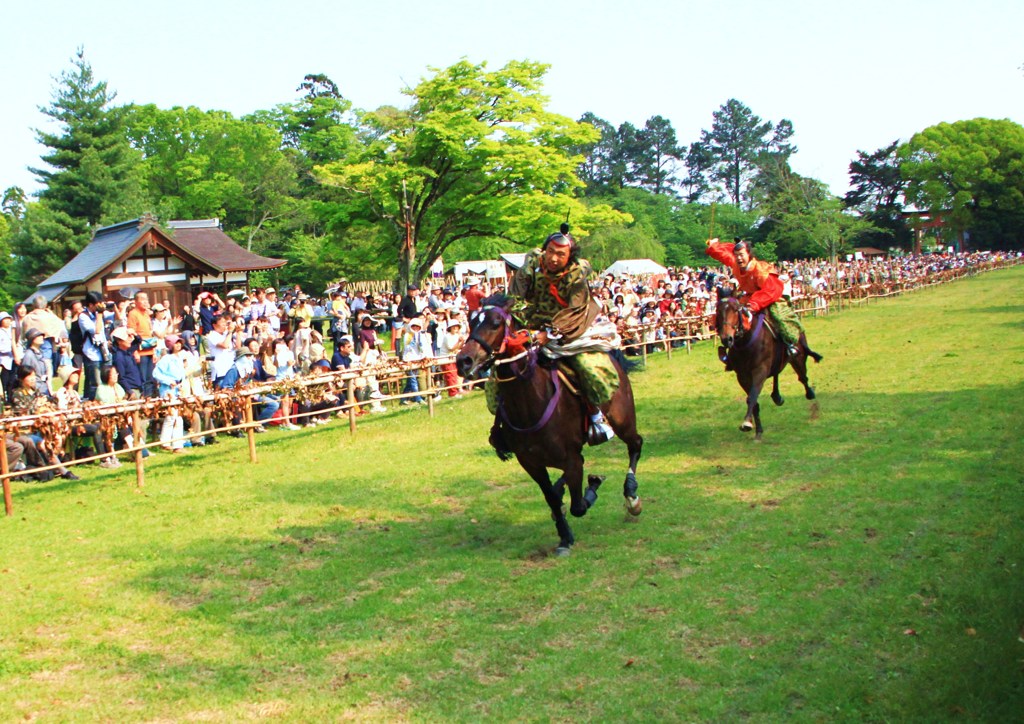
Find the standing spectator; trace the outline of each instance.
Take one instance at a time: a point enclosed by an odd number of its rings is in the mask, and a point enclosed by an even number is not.
[[[4,398],[8,407],[11,403],[13,390],[16,384],[15,370],[21,362],[21,349],[15,342],[14,320],[10,313],[0,311],[0,383],[3,389]]]
[[[137,350],[133,349],[133,334],[127,327],[118,327],[110,334],[115,346],[113,353],[113,365],[117,370],[119,380],[129,399],[136,399],[143,395],[143,380],[139,366]]]
[[[63,321],[47,308],[48,304],[46,297],[40,294],[35,296],[32,301],[33,309],[25,315],[22,321],[22,330],[35,329],[43,332],[44,338],[40,351],[41,355],[48,367],[48,380],[52,378],[54,372],[59,364],[57,357],[58,342],[67,337],[67,329]]]
[[[455,355],[466,340],[466,336],[463,331],[463,323],[457,318],[448,322],[446,331],[440,335],[439,344],[439,354],[443,357]],[[452,361],[441,365],[444,382],[444,386],[448,388],[448,397],[455,397],[460,395],[461,384],[458,376],[456,364]]]
[[[418,318],[409,319],[408,332],[404,335],[401,358],[404,362],[416,362],[432,358],[432,345],[430,337],[423,329],[423,321]],[[411,369],[406,372],[407,378],[403,393],[418,393],[420,389],[419,379],[420,369]],[[403,399],[401,404],[405,405],[414,404],[420,404],[424,402],[423,397],[417,394],[413,397]]]
[[[77,323],[83,338],[82,348],[85,385],[83,398],[87,400],[94,400],[96,389],[100,381],[100,369],[105,360],[110,357],[110,353],[102,319],[103,299],[99,292],[91,291],[86,294],[86,307],[79,316]]]
[[[45,334],[32,326],[23,332],[23,338],[27,348],[22,356],[22,365],[31,368],[35,373],[34,380],[39,392],[48,398],[51,394],[51,381],[50,366],[43,351],[45,340]],[[19,377],[19,382],[23,378]]]
[[[481,289],[478,277],[472,276],[466,279],[467,288],[464,294],[468,311],[471,313],[478,311],[481,307],[482,301],[485,295]]]
[[[206,348],[213,356],[211,368],[211,379],[214,388],[233,387],[238,378],[234,368],[234,362],[233,325],[226,313],[216,318],[210,331],[206,336]]]
[[[78,323],[78,319],[83,312],[84,306],[82,301],[77,300],[72,303],[71,309],[66,312],[66,321],[67,337],[69,341],[72,357],[72,363],[74,367],[78,368],[82,367],[84,359],[83,347],[84,341],[84,336]]]
[[[135,334],[137,355],[136,359],[142,379],[142,396],[152,398],[155,394],[155,384],[153,380],[153,371],[155,363],[155,349],[159,341],[154,335],[150,314],[150,304],[147,293],[139,291],[134,296],[134,305],[127,315],[126,326]]]
[[[199,310],[200,329],[203,336],[208,335],[213,328],[214,319],[218,316],[225,306],[223,301],[215,294],[210,292],[204,291],[198,295],[197,300],[195,305]]]
[[[24,324],[24,319],[27,315],[28,309],[25,303],[19,302],[13,307],[13,319],[14,339],[15,343],[21,343],[21,337],[26,328]]]

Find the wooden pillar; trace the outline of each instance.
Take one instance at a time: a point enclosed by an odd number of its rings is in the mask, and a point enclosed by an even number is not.
[[[133,415],[133,441],[136,448],[135,454],[136,476],[136,485],[138,489],[144,486],[144,479],[145,475],[142,448],[145,444],[145,427],[142,422],[138,409]]]
[[[356,425],[357,409],[355,397],[355,389],[354,380],[349,380],[346,387],[346,398],[348,405],[348,413],[350,434],[354,435],[356,430]]]
[[[9,474],[10,472],[6,449],[6,439],[7,433],[5,428],[0,427],[0,435],[3,439],[4,445],[4,449],[0,451],[0,475],[4,476],[2,482],[5,512],[6,516],[11,516],[13,511],[13,507]]]
[[[246,425],[246,431],[248,442],[250,463],[256,463],[257,459],[255,437],[255,432],[253,424],[254,418],[252,397],[248,396],[246,399],[244,418]]]
[[[426,384],[425,384],[427,397],[428,413],[432,419],[434,416],[434,383],[432,367],[428,366],[421,369],[425,374],[426,380]]]

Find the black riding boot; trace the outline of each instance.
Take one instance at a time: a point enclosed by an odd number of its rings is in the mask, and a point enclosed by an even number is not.
[[[506,461],[513,457],[513,453],[509,448],[502,431],[499,418],[496,414],[489,436],[489,443],[495,451],[500,460]]]

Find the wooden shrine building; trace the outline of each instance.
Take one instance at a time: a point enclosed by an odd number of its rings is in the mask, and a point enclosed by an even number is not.
[[[174,313],[179,313],[184,305],[192,305],[201,288],[215,290],[222,296],[232,289],[249,290],[249,272],[278,268],[286,264],[286,260],[263,257],[243,248],[223,232],[217,219],[180,221],[170,221],[166,230],[157,224],[155,217],[147,216],[98,229],[89,244],[67,264],[40,284],[36,292],[46,297],[56,309],[83,298],[88,291],[98,291],[108,300],[132,296],[139,291],[147,291],[152,302],[170,300]]]

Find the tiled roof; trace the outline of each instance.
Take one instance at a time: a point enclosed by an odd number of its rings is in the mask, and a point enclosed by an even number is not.
[[[135,219],[99,229],[95,234],[92,241],[68,263],[40,284],[40,288],[61,285],[73,285],[91,278],[129,249],[147,227],[139,228],[139,220]]]
[[[217,219],[193,221],[171,221],[168,225],[172,231],[171,239],[185,251],[204,261],[221,272],[250,271],[277,268],[285,265],[287,260],[264,257],[244,249],[221,229]]]

